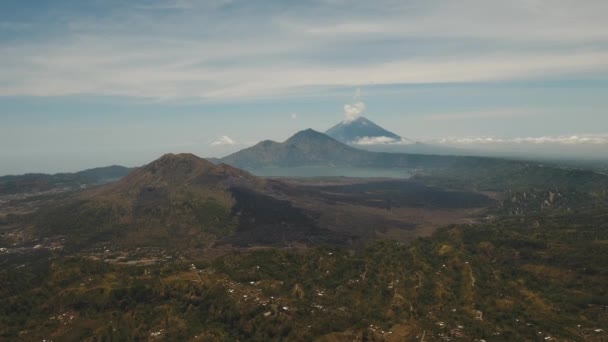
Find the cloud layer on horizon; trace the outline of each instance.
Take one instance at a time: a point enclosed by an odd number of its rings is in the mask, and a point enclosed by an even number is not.
[[[576,134],[574,135],[552,136],[530,137],[501,138],[493,137],[452,137],[429,139],[424,140],[424,142],[449,145],[468,145],[472,146],[495,145],[520,144],[548,145],[552,144],[559,145],[608,145],[608,134]]]
[[[371,145],[407,145],[414,144],[414,142],[410,140],[404,138],[398,139],[393,138],[384,136],[378,137],[363,137],[353,143],[356,145],[364,145],[362,146]]]
[[[236,145],[236,143],[233,139],[228,136],[225,135],[218,138],[218,139],[210,143],[212,144],[209,145],[214,146],[229,146]]]

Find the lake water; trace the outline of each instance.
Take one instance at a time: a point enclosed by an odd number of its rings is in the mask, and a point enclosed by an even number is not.
[[[300,167],[288,167],[282,168],[274,167],[251,169],[246,170],[258,176],[273,177],[347,177],[370,178],[410,178],[412,175],[411,170],[392,168],[385,169],[381,168],[360,168],[338,167],[304,166]]]

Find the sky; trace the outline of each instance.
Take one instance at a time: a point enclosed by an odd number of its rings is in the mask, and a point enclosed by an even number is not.
[[[144,164],[167,152],[191,152],[201,156],[222,156],[265,139],[282,141],[301,129],[312,128],[321,131],[360,114],[406,138],[429,143],[480,148],[525,148],[543,145],[558,150],[563,147],[608,151],[608,26],[605,19],[607,0],[459,0],[378,0],[374,1],[318,0],[53,0],[1,0],[0,5],[0,174],[72,171],[113,164],[132,166]]]

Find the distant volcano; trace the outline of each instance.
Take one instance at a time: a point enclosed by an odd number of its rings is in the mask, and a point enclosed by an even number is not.
[[[299,132],[283,142],[263,141],[251,147],[242,150],[217,161],[226,164],[252,171],[262,168],[272,167],[277,168],[284,168],[308,166],[323,167],[346,167],[379,168],[396,168],[407,169],[448,167],[457,162],[466,160],[452,157],[431,155],[395,153],[386,153],[360,149],[354,146],[343,143],[327,135],[310,129]],[[404,144],[387,144],[383,146],[402,147],[415,147],[422,144]],[[393,133],[394,140],[403,139]],[[392,133],[385,131],[383,137]]]
[[[414,142],[408,139],[402,137],[381,127],[373,122],[361,116],[354,120],[350,121],[343,121],[326,131],[325,133],[329,136],[339,141],[347,144],[368,145],[376,145],[400,143],[401,144],[413,144]]]
[[[342,143],[324,134],[311,129],[307,129],[297,133],[287,140],[281,143],[267,140],[223,158],[221,162],[237,167],[246,169],[273,166],[279,167],[314,166],[352,165],[365,160],[370,152],[360,150]]]

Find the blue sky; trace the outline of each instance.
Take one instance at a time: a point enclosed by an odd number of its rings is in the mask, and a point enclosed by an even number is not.
[[[323,0],[310,1],[170,0],[129,1],[123,0],[55,0],[23,1],[3,0],[0,4],[0,174],[40,171],[67,171],[110,164],[141,165],[166,152],[193,152],[202,156],[221,156],[263,139],[282,140],[304,127],[324,130],[343,119],[344,105],[353,103],[356,90],[360,89],[366,117],[407,138],[436,143],[489,146],[549,143],[559,150],[560,144],[608,148],[608,27],[605,23],[608,2],[563,0],[363,1]]]

